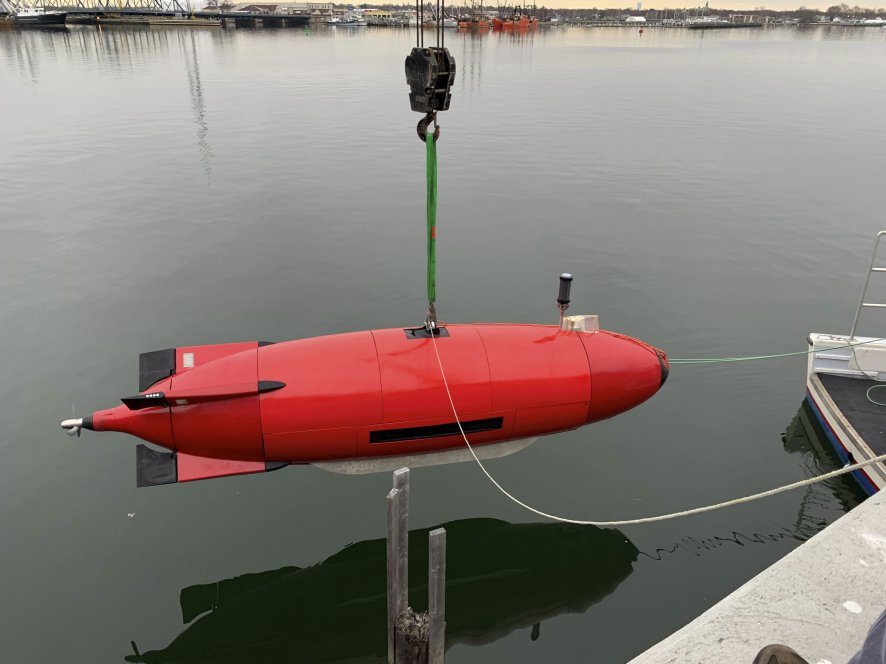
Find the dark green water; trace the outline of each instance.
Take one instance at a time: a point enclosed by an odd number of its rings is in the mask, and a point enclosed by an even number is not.
[[[332,661],[383,657],[381,553],[389,475],[346,477],[298,466],[270,474],[135,490],[133,439],[113,434],[66,438],[58,421],[113,404],[136,388],[138,352],[171,346],[260,339],[278,340],[417,323],[424,317],[424,146],[416,139],[403,74],[409,31],[103,31],[0,32],[0,313],[3,377],[0,401],[0,662],[122,662],[133,641],[163,662]],[[556,274],[574,272],[573,313],[600,313],[603,327],[640,337],[679,358],[803,351],[807,333],[848,331],[874,234],[884,221],[886,31],[834,29],[702,32],[563,29],[531,35],[449,36],[459,69],[451,110],[441,117],[437,295],[445,321],[555,321]],[[858,496],[842,481],[703,516],[610,532],[543,524],[501,497],[472,464],[413,471],[412,528],[451,524],[454,576],[465,583],[451,589],[449,662],[624,662],[681,626],[853,506]],[[816,456],[796,418],[804,392],[804,358],[729,365],[674,366],[666,387],[648,403],[610,421],[546,439],[488,467],[509,490],[541,509],[578,518],[630,518],[717,502],[809,476],[831,466]]]

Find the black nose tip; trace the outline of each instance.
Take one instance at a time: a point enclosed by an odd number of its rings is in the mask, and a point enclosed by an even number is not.
[[[661,381],[660,386],[663,386],[667,379],[669,375],[669,365],[666,354],[662,351],[657,351],[657,354],[660,366],[661,372]]]

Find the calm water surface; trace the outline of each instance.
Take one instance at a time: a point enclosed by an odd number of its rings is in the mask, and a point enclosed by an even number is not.
[[[0,656],[3,662],[119,662],[137,646],[149,662],[373,661],[384,657],[383,538],[389,475],[345,477],[302,466],[271,474],[135,490],[133,440],[117,433],[66,439],[57,422],[110,405],[137,387],[137,353],[170,346],[261,339],[278,340],[418,323],[424,315],[424,147],[416,138],[402,70],[412,35],[407,31],[74,30],[0,33],[0,321],[3,337],[0,407]],[[817,29],[716,32],[574,29],[520,35],[449,36],[458,71],[451,110],[441,116],[438,293],[441,317],[450,321],[554,322],[557,274],[574,272],[573,312],[599,313],[604,327],[639,337],[681,358],[803,351],[808,331],[847,332],[875,231],[886,225],[882,195],[886,165],[886,30]],[[449,662],[624,662],[681,626],[857,503],[852,487],[838,482],[699,517],[609,532],[541,523],[499,495],[472,464],[415,470],[411,522],[420,549],[426,529],[446,522],[450,534]],[[806,477],[831,467],[815,454],[803,424],[804,358],[766,362],[674,367],[666,387],[647,404],[608,422],[544,439],[520,454],[488,464],[503,485],[541,509],[578,518],[630,518],[716,502]]]

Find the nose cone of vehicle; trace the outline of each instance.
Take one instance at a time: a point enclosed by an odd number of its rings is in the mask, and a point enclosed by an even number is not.
[[[668,376],[669,364],[665,353],[643,342],[626,336],[604,331],[592,334],[581,334],[588,357],[591,377],[591,397],[587,422],[592,422],[608,418],[630,409],[649,399],[661,388]]]
[[[655,349],[657,355],[659,360],[661,372],[661,381],[660,386],[663,386],[667,379],[669,375],[669,364],[667,356],[665,352],[659,349]]]

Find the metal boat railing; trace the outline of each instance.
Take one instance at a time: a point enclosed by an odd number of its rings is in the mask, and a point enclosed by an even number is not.
[[[861,312],[863,308],[886,308],[886,303],[870,302],[865,301],[870,282],[870,278],[873,273],[886,273],[886,267],[874,267],[877,257],[881,239],[886,234],[886,230],[881,230],[877,235],[864,285],[855,314],[851,329],[849,336],[850,340],[854,339]]]

